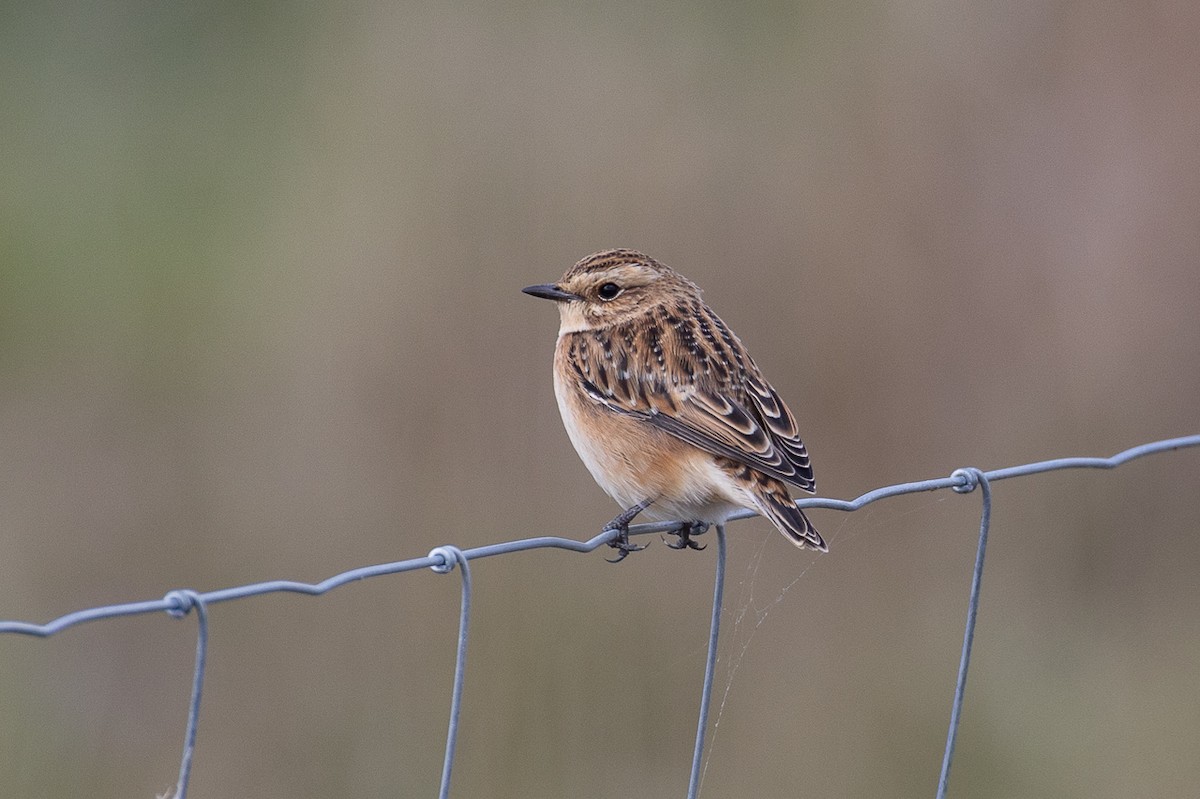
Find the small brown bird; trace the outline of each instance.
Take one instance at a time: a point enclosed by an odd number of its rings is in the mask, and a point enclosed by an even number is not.
[[[572,266],[557,283],[528,286],[523,292],[557,302],[561,321],[554,359],[554,385],[563,422],[574,447],[598,484],[626,510],[605,527],[621,533],[610,545],[620,551],[614,562],[643,547],[629,543],[628,524],[642,511],[656,519],[677,519],[684,523],[672,548],[701,548],[689,535],[725,521],[737,509],[748,508],[768,517],[791,543],[827,551],[826,543],[791,498],[786,483],[813,492],[815,485],[809,456],[799,436],[795,419],[738,339],[700,297],[700,288],[673,269],[639,252],[615,248],[589,256]]]

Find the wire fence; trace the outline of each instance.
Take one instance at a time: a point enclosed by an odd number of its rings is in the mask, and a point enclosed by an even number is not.
[[[424,557],[362,567],[340,573],[314,584],[284,580],[262,582],[203,592],[188,589],[172,590],[161,599],[95,607],[70,613],[44,624],[16,621],[0,621],[0,633],[47,637],[84,623],[128,616],[163,612],[180,619],[195,611],[198,627],[196,652],[188,714],[174,799],[186,799],[196,740],[208,650],[208,605],[274,593],[321,595],[343,585],[369,578],[430,568],[441,575],[458,569],[462,585],[456,660],[439,797],[449,797],[461,705],[471,611],[472,588],[470,562],[482,558],[544,548],[558,548],[587,553],[616,540],[618,531],[609,529],[585,541],[556,537],[539,537],[505,542],[463,550],[451,545],[436,548]],[[796,500],[800,508],[824,508],[851,512],[888,497],[949,488],[961,494],[980,490],[982,504],[978,544],[968,602],[960,660],[936,796],[945,799],[961,713],[976,622],[991,513],[991,482],[1065,469],[1111,469],[1147,455],[1200,446],[1200,434],[1145,443],[1107,458],[1085,457],[1061,458],[988,471],[962,467],[946,477],[881,487],[851,500],[812,498]],[[715,669],[725,575],[726,543],[724,526],[716,526],[717,548],[713,604],[706,662],[687,797],[693,799],[698,795],[704,745]],[[680,522],[658,522],[630,526],[629,535],[675,532],[681,527]],[[731,521],[756,515],[743,510],[731,517]]]

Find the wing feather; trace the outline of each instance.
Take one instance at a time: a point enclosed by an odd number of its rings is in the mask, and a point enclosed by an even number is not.
[[[655,323],[577,333],[567,352],[573,370],[590,398],[611,410],[638,419],[707,452],[730,459],[810,492],[815,488],[809,456],[799,436],[795,418],[731,331],[702,303],[663,310],[664,316]]]

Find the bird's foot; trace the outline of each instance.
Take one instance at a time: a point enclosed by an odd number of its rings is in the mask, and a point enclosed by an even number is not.
[[[707,545],[703,545],[691,538],[693,534],[703,534],[709,527],[709,523],[697,521],[683,524],[678,531],[670,534],[678,537],[674,543],[667,543],[667,547],[678,550],[686,548],[697,550],[701,550],[705,549]]]
[[[611,563],[618,563],[628,556],[629,553],[643,550],[647,548],[647,545],[632,544],[629,540],[627,526],[624,528],[620,528],[618,538],[607,544],[618,551],[616,557],[606,560]]]
[[[609,563],[617,563],[623,560],[629,553],[643,550],[648,545],[639,545],[631,543],[629,539],[629,524],[640,512],[650,505],[651,501],[644,501],[624,511],[606,525],[603,532],[615,530],[619,535],[607,544],[618,551],[616,558],[606,559]]]

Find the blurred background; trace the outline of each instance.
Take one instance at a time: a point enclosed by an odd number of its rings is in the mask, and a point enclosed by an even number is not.
[[[817,3],[4,4],[0,24],[0,618],[42,621],[85,607],[276,578],[318,580],[348,568],[534,535],[592,536],[617,510],[578,462],[562,429],[550,386],[555,309],[519,293],[599,248],[642,248],[697,281],[798,414],[823,496],[849,498],[881,485],[1067,455],[1106,455],[1150,440],[1200,432],[1200,6],[1189,2]],[[1057,473],[996,484],[993,540],[951,793],[974,797],[1188,796],[1200,793],[1199,451],[1137,461],[1116,471]],[[725,624],[703,794],[712,797],[930,797],[936,785],[976,540],[980,497],[943,492],[889,500],[854,514],[812,511],[831,553],[798,552],[760,519],[732,525]],[[479,561],[454,796],[471,797],[665,797],[685,794],[703,663],[715,552],[674,552],[657,542],[617,567],[595,554],[542,551]],[[454,658],[459,579],[422,572],[357,583],[319,599],[280,595],[215,606],[191,797],[434,796],[439,776]],[[150,797],[170,791],[179,763],[196,627],[161,615],[90,624],[46,640],[0,637],[0,796]]]

